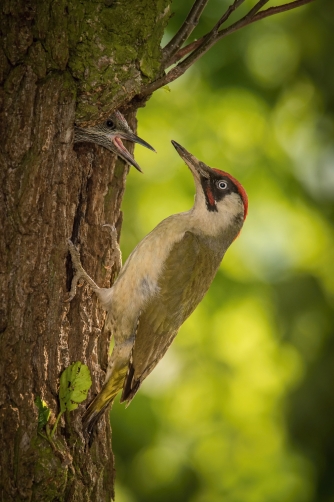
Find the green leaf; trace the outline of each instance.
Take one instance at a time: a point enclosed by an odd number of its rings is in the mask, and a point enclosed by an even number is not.
[[[51,410],[48,407],[46,402],[42,400],[38,395],[35,400],[35,405],[37,406],[38,410],[38,429],[39,431],[43,430],[46,425],[48,422],[51,414]]]
[[[60,408],[62,413],[65,411],[71,411],[77,408],[79,404],[87,398],[87,394],[92,384],[90,372],[87,366],[78,361],[70,365],[69,367],[65,369],[60,378],[60,386],[59,390]]]

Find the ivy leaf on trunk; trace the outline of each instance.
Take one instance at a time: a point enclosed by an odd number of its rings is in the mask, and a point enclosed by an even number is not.
[[[64,370],[60,378],[59,398],[60,402],[60,408],[62,413],[75,410],[81,402],[85,400],[92,383],[89,370],[87,366],[78,361],[79,362],[74,363]]]

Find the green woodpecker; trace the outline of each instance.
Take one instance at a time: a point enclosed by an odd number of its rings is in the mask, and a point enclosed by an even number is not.
[[[153,147],[133,133],[123,115],[119,111],[115,111],[107,120],[93,127],[87,128],[83,128],[75,127],[74,143],[83,142],[88,142],[95,143],[111,151],[119,156],[128,163],[134,166],[138,171],[142,172],[140,167],[128,150],[125,147],[121,139],[123,139],[137,143],[153,151],[155,151]]]
[[[145,379],[164,355],[181,326],[203,298],[215,276],[226,251],[239,234],[247,214],[248,200],[244,188],[234,177],[223,171],[211,168],[197,159],[180,145],[173,141],[174,147],[190,169],[195,182],[196,192],[194,206],[189,211],[173,215],[164,220],[136,246],[126,262],[113,286],[109,289],[99,288],[82,268],[79,254],[73,244],[69,243],[73,266],[76,271],[70,294],[70,301],[74,296],[78,279],[83,278],[90,284],[107,312],[106,325],[114,337],[115,344],[110,357],[104,385],[83,415],[83,426],[90,436],[94,426],[118,392],[122,390],[121,402],[130,402]]]

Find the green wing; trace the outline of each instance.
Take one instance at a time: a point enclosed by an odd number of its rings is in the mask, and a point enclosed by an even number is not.
[[[158,282],[159,292],[150,302],[140,316],[131,360],[128,373],[124,386],[121,401],[131,400],[144,379],[154,368],[158,362],[163,356],[178,332],[179,328],[196,307],[210,286],[222,258],[221,254],[212,251],[205,246],[199,237],[188,231],[180,241],[174,245],[165,263],[163,272]]]

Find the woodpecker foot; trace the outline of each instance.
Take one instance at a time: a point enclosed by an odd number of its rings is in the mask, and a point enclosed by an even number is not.
[[[122,255],[117,239],[117,231],[115,226],[110,224],[105,224],[101,226],[107,229],[110,233],[112,241],[112,253],[111,257],[113,261],[113,265],[117,265],[116,266],[119,271],[122,267]]]
[[[70,239],[68,239],[68,245],[69,251],[71,255],[73,269],[76,270],[72,280],[71,287],[68,298],[64,301],[69,302],[73,299],[76,294],[76,290],[80,279],[84,279],[91,287],[97,294],[100,289],[90,276],[86,272],[82,266],[80,258],[80,254]]]

